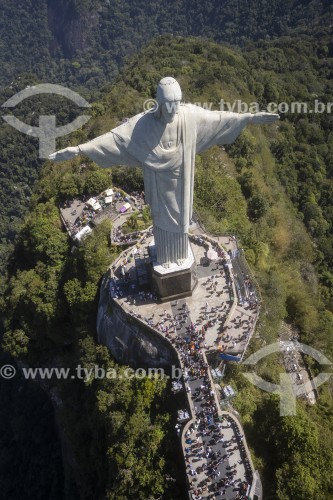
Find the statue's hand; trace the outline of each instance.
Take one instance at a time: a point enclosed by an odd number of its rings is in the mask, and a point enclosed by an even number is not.
[[[252,117],[251,122],[255,124],[269,124],[274,122],[280,118],[278,114],[276,114],[265,112],[258,112],[260,113],[253,114]]]
[[[49,155],[49,159],[55,161],[65,161],[73,158],[79,154],[80,152],[78,147],[69,147],[64,149],[63,149],[53,153]]]

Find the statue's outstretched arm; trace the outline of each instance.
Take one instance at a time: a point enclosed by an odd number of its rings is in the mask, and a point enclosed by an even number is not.
[[[116,135],[111,131],[96,138],[88,142],[75,147],[69,147],[54,153],[49,156],[49,160],[60,161],[65,161],[71,159],[80,154],[86,156],[103,168],[107,168],[114,165],[133,166],[140,166],[140,163],[134,158],[130,156],[125,145],[123,147],[121,140],[117,141],[116,139]]]
[[[266,112],[259,112],[254,114],[250,114],[250,123],[257,124],[269,124],[279,120],[280,116],[277,114]]]
[[[245,127],[249,124],[270,124],[279,119],[279,115],[266,112],[259,112],[255,114],[249,113],[238,113],[226,111],[211,111],[198,107],[188,106],[188,111],[192,120],[196,121],[197,140],[196,149],[196,153],[202,152],[215,144],[232,144],[237,138]]]
[[[57,162],[64,161],[71,159],[79,155],[80,154],[80,150],[78,146],[74,147],[68,147],[64,149],[55,152],[49,155],[49,159]]]

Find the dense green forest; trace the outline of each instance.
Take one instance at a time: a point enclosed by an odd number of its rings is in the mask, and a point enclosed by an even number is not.
[[[0,85],[7,85],[22,72],[33,72],[41,80],[94,88],[116,76],[125,57],[132,54],[156,36],[167,33],[184,36],[198,36],[239,45],[249,39],[254,40],[279,37],[288,34],[312,34],[332,24],[332,6],[330,0],[280,0],[251,2],[247,0],[209,0],[204,3],[191,0],[156,0],[152,1],[90,0],[3,0],[0,15],[0,39],[2,43],[0,59],[1,66]]]
[[[123,375],[126,367],[117,365],[106,348],[94,343],[98,288],[101,277],[118,252],[109,245],[110,223],[106,220],[96,228],[92,237],[87,239],[74,253],[59,220],[58,203],[70,194],[78,195],[89,192],[97,186],[105,188],[111,184],[110,174],[91,165],[81,175],[78,161],[62,167],[54,166],[46,168],[32,198],[30,211],[25,220],[15,251],[15,271],[11,277],[5,299],[6,328],[3,337],[3,350],[14,358],[30,366],[60,366],[74,369],[78,365],[88,369],[96,365],[106,370],[116,370],[119,376],[112,378],[81,380],[75,379],[43,381],[43,390],[57,401],[57,422],[67,446],[71,468],[65,472],[66,480],[61,492],[62,471],[59,466],[58,478],[53,478],[44,463],[37,462],[41,479],[35,483],[33,470],[20,467],[20,479],[14,487],[11,473],[1,477],[2,490],[11,498],[98,498],[121,499],[136,498],[146,500],[164,492],[170,498],[181,498],[182,487],[166,481],[167,473],[177,477],[177,445],[173,442],[176,438],[169,412],[173,405],[170,389],[166,387],[166,380],[150,378],[132,380]],[[20,425],[20,419],[16,414],[11,424],[3,433],[4,450],[8,447],[14,428]],[[34,450],[29,439],[22,444],[26,453]],[[47,436],[41,429],[40,439],[44,447]]]
[[[186,102],[212,102],[216,110],[220,100],[258,102],[263,110],[269,102],[307,102],[313,109],[315,100],[333,102],[333,77],[332,7],[330,1],[219,2],[130,2],[88,0],[84,1],[5,1],[0,14],[1,64],[1,103],[26,86],[42,81],[67,84],[79,90],[92,103],[92,119],[84,129],[56,142],[57,146],[80,143],[110,129],[125,117],[142,111],[144,98],[154,97],[158,79],[170,74],[180,81]],[[252,351],[276,340],[282,318],[294,323],[301,331],[301,339],[333,359],[333,113],[284,113],[278,126],[247,129],[235,144],[225,149],[215,148],[196,159],[195,210],[210,231],[236,233],[259,282],[263,298],[263,311],[257,337],[251,344]],[[1,158],[0,181],[1,239],[0,246],[2,331],[5,362],[13,358],[33,366],[89,366],[118,367],[106,349],[95,344],[95,323],[99,280],[116,253],[108,241],[109,226],[103,223],[74,254],[61,226],[58,213],[58,201],[88,192],[93,182],[120,182],[125,170],[101,171],[88,161],[88,168],[81,172],[79,159],[60,166],[38,161],[38,141],[3,125],[0,131]],[[63,431],[76,465],[63,472],[51,407],[37,389],[18,384],[11,387],[29,401],[25,421],[19,411],[18,395],[10,398],[10,387],[0,388],[8,411],[0,414],[4,466],[0,484],[6,498],[118,498],[149,498],[149,494],[175,499],[181,494],[181,479],[176,486],[166,481],[167,474],[175,476],[180,465],[172,465],[175,442],[169,410],[171,403],[168,389],[161,380],[115,383],[111,380],[93,380],[89,385],[80,381],[56,382],[45,389],[64,401],[56,416],[57,424]],[[249,385],[237,367],[231,367],[227,376],[237,385],[238,395],[235,405],[241,415],[253,454],[264,483],[265,499],[333,499],[332,383],[321,386],[319,402],[311,408],[299,401],[297,417],[278,418],[278,400]],[[56,113],[58,123],[68,123],[80,112],[61,99],[25,102],[14,113],[33,125],[39,112]],[[268,358],[259,365],[262,377],[276,382],[282,368],[277,359]],[[126,173],[129,186],[143,187],[139,170]],[[17,452],[22,455],[15,484],[10,471]],[[173,32],[158,38],[129,60],[125,58],[156,35]],[[55,442],[49,450],[55,468],[47,466],[47,440]],[[239,45],[238,49],[215,44],[206,37]],[[43,411],[44,424],[36,425],[38,405]],[[315,374],[319,369],[310,358],[308,363]],[[41,457],[28,466],[30,454]],[[203,38],[183,38],[177,35],[195,35]],[[31,436],[25,436],[25,428],[32,429]]]

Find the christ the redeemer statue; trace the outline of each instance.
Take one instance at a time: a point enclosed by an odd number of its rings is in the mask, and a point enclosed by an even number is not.
[[[50,159],[57,161],[68,160],[79,154],[85,155],[102,167],[117,165],[143,168],[145,198],[151,209],[157,262],[165,267],[169,267],[172,262],[181,265],[188,256],[188,231],[192,215],[195,155],[216,144],[222,145],[233,143],[247,124],[264,124],[271,123],[278,119],[278,115],[264,112],[255,114],[247,113],[241,114],[230,112],[207,110],[195,105],[181,103],[182,95],[180,86],[174,78],[166,77],[159,82],[156,95],[157,109],[138,114],[111,131],[77,147],[70,147],[51,154]]]

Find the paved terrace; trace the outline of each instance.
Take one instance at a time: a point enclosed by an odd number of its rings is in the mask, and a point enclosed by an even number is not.
[[[196,236],[192,243],[192,249],[197,265],[197,274],[198,284],[191,297],[177,301],[159,304],[151,292],[143,286],[148,284],[148,276],[144,274],[144,264],[149,261],[148,252],[148,246],[152,239],[151,234],[147,233],[141,240],[141,244],[124,252],[112,267],[112,276],[113,284],[110,289],[114,298],[118,299],[120,304],[135,316],[139,316],[148,324],[166,335],[179,335],[184,336],[193,330],[204,332],[204,349],[217,349],[227,353],[242,356],[247,346],[254,329],[259,313],[258,299],[254,296],[248,301],[246,295],[239,300],[237,292],[237,280],[227,266],[229,260],[225,258],[226,252],[217,262],[209,262],[206,257],[207,251],[215,241]]]
[[[110,269],[110,275],[107,285],[111,299],[117,302],[126,313],[136,318],[166,338],[176,350],[183,373],[182,388],[186,390],[190,412],[180,416],[177,431],[181,435],[188,476],[189,497],[195,499],[234,499],[252,497],[253,489],[261,497],[260,479],[254,470],[241,426],[233,415],[220,409],[218,388],[214,385],[205,353],[213,351],[222,351],[242,358],[255,327],[259,312],[258,300],[247,276],[235,276],[230,265],[232,261],[220,242],[199,234],[192,238],[192,248],[197,264],[198,284],[191,297],[163,304],[159,303],[148,288],[148,278],[145,274],[145,263],[149,261],[148,247],[153,235],[148,231],[142,238],[139,244],[124,251]],[[235,256],[238,250],[236,240],[228,237],[225,242],[229,246],[230,254]],[[207,251],[214,248],[219,254],[218,260],[212,262],[207,259]]]
[[[105,205],[105,196],[101,193],[94,196],[85,196],[80,199],[69,200],[63,203],[59,206],[60,214],[64,225],[69,235],[73,238],[81,229],[90,224],[96,225],[109,218],[113,223],[113,240],[121,239],[124,236],[118,237],[117,233],[118,229],[124,224],[129,216],[135,211],[140,211],[144,206],[144,202],[142,196],[139,192],[133,192],[128,194],[123,191],[113,187],[114,193],[111,204]],[[93,210],[91,206],[87,205],[87,201],[91,198],[95,198],[101,205],[101,210],[97,211]],[[130,209],[121,215],[120,210],[126,201],[130,204]]]

